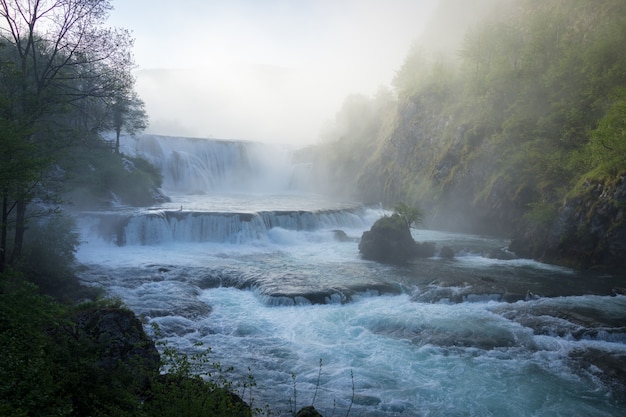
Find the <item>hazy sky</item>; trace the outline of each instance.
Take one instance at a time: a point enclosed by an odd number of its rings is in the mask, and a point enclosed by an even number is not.
[[[109,20],[110,25],[130,29],[135,39],[134,55],[137,65],[137,91],[145,102],[151,124],[148,132],[173,135],[256,140],[300,144],[314,142],[325,124],[332,119],[346,96],[352,93],[372,94],[382,85],[388,85],[402,63],[411,43],[418,37],[438,0],[177,0],[113,0],[114,9]]]

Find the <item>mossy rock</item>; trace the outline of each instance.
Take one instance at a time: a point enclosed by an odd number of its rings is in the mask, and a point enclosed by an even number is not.
[[[408,226],[404,220],[398,215],[391,216],[386,216],[376,221],[370,230],[363,233],[359,246],[359,250],[363,258],[389,264],[404,264],[417,255],[418,245],[412,237]]]

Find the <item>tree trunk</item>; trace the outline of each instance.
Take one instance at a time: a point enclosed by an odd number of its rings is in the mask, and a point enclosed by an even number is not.
[[[8,217],[9,213],[8,206],[8,191],[4,190],[2,197],[2,214],[0,222],[0,230],[1,228],[0,237],[0,273],[4,273],[6,262],[6,258],[8,230]]]
[[[119,154],[120,140],[120,136],[121,130],[120,128],[116,128],[116,136],[115,153],[118,154]]]
[[[26,199],[22,198],[17,201],[16,208],[16,221],[15,230],[14,245],[12,253],[9,264],[14,266],[21,256],[23,244],[25,231],[26,231],[26,210],[27,204]]]

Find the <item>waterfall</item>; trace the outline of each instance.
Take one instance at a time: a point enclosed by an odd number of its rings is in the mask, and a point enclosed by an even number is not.
[[[138,155],[144,157],[160,169],[163,175],[163,187],[166,192],[185,194],[203,194],[224,192],[235,193],[282,193],[296,191],[306,191],[306,180],[302,178],[306,169],[292,163],[290,150],[283,146],[247,141],[233,141],[210,139],[186,138],[151,135],[142,135],[136,138],[135,150]]]
[[[163,210],[153,210],[131,214],[115,213],[90,214],[85,220],[100,238],[115,243],[119,246],[130,245],[157,245],[172,242],[192,242],[245,243],[267,239],[270,229],[277,228],[295,231],[311,231],[346,227],[351,228],[363,227],[366,222],[363,217],[363,208],[311,211],[269,211],[245,213],[231,212],[187,212]]]
[[[137,140],[137,151],[163,170],[165,191],[174,198],[151,208],[115,207],[106,211],[80,212],[81,247],[77,253],[81,280],[119,298],[149,325],[155,323],[177,350],[193,355],[198,342],[211,347],[211,359],[233,369],[234,381],[247,381],[251,372],[260,383],[255,389],[256,404],[277,405],[276,415],[289,414],[285,400],[294,390],[294,375],[298,375],[298,397],[307,401],[321,393],[315,405],[325,415],[352,410],[357,415],[396,417],[402,415],[610,416],[624,414],[623,381],[613,371],[626,355],[626,298],[611,291],[624,286],[622,275],[604,272],[576,271],[522,259],[505,260],[482,256],[509,243],[503,239],[425,230],[413,231],[418,240],[456,249],[455,259],[419,258],[403,266],[383,265],[359,257],[358,240],[384,212],[381,207],[368,208],[349,201],[330,200],[304,191],[311,166],[291,164],[289,151],[276,146],[243,142],[172,138],[144,135]],[[317,365],[323,357],[324,366],[321,378]]]
[[[151,208],[137,208],[119,207],[112,211],[96,213],[81,213],[81,222],[87,238],[103,239],[121,246],[132,245],[158,245],[173,242],[245,243],[271,239],[272,229],[281,229],[291,231],[310,231],[362,227],[370,220],[364,218],[364,210],[361,205],[350,201],[340,202],[335,198],[330,202],[325,196],[313,193],[311,166],[306,163],[294,163],[292,150],[285,146],[247,141],[235,141],[161,136],[144,134],[133,139],[127,138],[124,151],[147,159],[161,171],[163,178],[162,191],[173,199]]]

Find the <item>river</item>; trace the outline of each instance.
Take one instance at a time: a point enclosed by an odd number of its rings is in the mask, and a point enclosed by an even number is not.
[[[153,161],[161,163],[173,202],[146,209],[121,208],[81,214],[82,245],[76,257],[85,266],[80,276],[86,284],[102,287],[142,317],[149,333],[157,323],[162,340],[188,354],[211,347],[210,359],[234,370],[228,375],[236,381],[245,381],[250,372],[258,383],[252,390],[253,407],[269,404],[276,415],[290,415],[290,410],[312,404],[324,415],[371,416],[614,416],[626,413],[626,397],[617,377],[626,357],[626,296],[614,294],[613,289],[626,286],[622,277],[599,273],[585,273],[522,259],[498,260],[488,254],[507,245],[504,239],[419,229],[411,231],[416,239],[454,248],[454,259],[435,257],[417,260],[405,266],[388,266],[360,258],[357,239],[385,212],[351,202],[330,201],[310,193],[294,190],[272,163],[271,175],[285,183],[261,192],[241,175],[241,161],[236,161],[239,184],[206,190],[225,181],[211,173],[211,180],[196,181],[208,192],[199,194],[186,178],[183,190],[167,172],[168,156],[177,153],[171,139],[149,138]],[[258,182],[264,169],[247,160]],[[187,161],[200,152],[192,150],[175,158]],[[219,175],[230,178],[227,166],[221,166]]]

